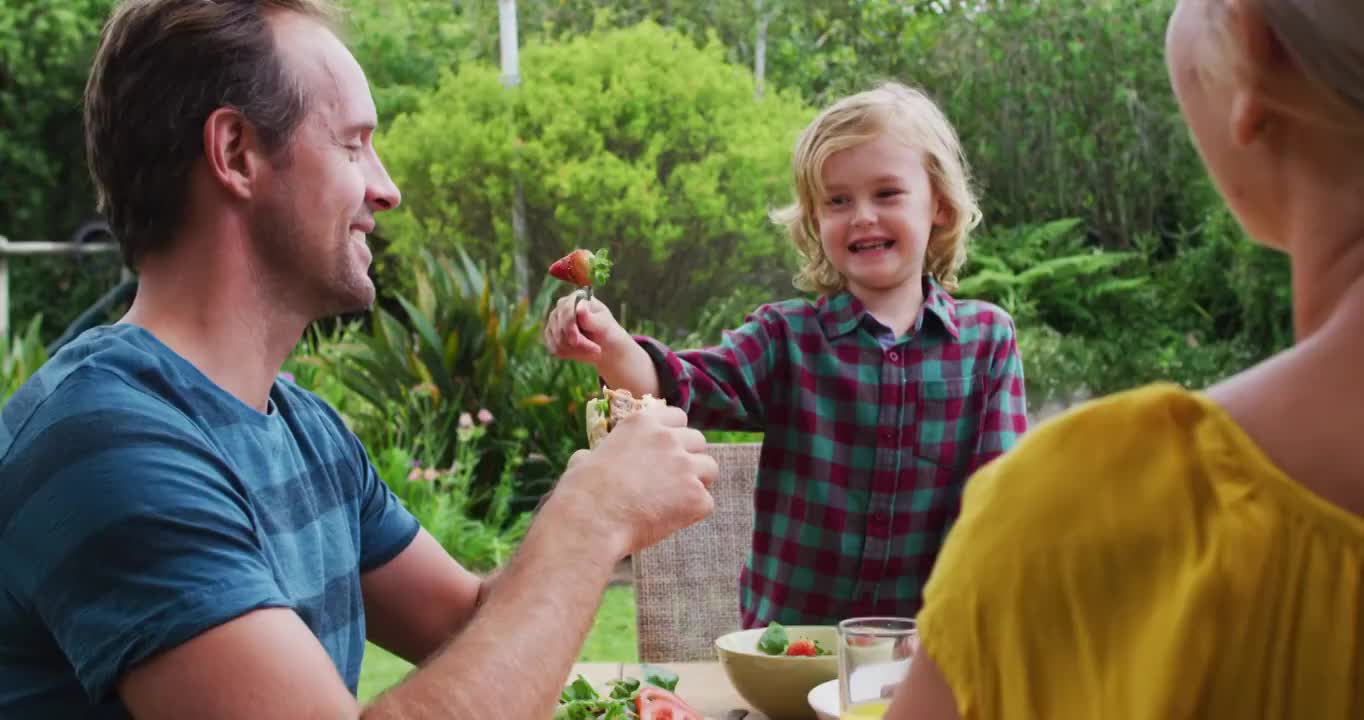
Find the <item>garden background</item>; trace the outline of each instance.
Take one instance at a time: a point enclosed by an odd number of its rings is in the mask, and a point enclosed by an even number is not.
[[[791,199],[790,155],[798,130],[833,98],[893,78],[926,88],[957,126],[982,193],[985,222],[973,240],[960,294],[997,302],[1017,319],[1031,411],[1038,418],[1083,398],[1162,379],[1200,387],[1286,346],[1291,337],[1287,263],[1282,257],[1249,244],[1209,184],[1179,118],[1163,63],[1164,27],[1174,0],[653,0],[605,5],[587,0],[520,0],[520,84],[505,83],[499,64],[498,4],[493,0],[346,0],[348,41],[369,78],[381,118],[375,145],[405,197],[401,209],[384,215],[372,241],[380,300],[373,313],[317,323],[284,370],[337,407],[365,443],[382,476],[450,552],[475,570],[493,570],[512,554],[535,506],[574,450],[584,445],[583,404],[596,383],[590,369],[551,360],[539,345],[539,321],[563,288],[542,270],[572,247],[608,248],[617,265],[601,294],[628,326],[684,347],[714,342],[761,302],[792,297],[793,252],[766,213]],[[7,0],[0,10],[0,233],[11,241],[64,241],[97,217],[83,156],[80,97],[98,31],[112,0]],[[43,362],[62,331],[119,282],[119,262],[105,256],[10,259],[11,332],[0,351],[5,399]],[[608,591],[584,660],[633,659],[633,596],[622,584]],[[406,665],[375,651],[366,659],[364,696],[398,679]],[[117,301],[94,320],[113,320],[124,310]],[[716,441],[752,438],[715,432]]]

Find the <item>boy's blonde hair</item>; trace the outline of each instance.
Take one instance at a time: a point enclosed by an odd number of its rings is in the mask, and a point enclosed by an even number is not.
[[[1293,107],[1284,102],[1280,109],[1353,135],[1364,135],[1364,3],[1359,0],[1250,0],[1273,29],[1277,37],[1301,67],[1324,101],[1322,106],[1313,108]],[[1213,23],[1220,34],[1217,45],[1218,57],[1212,62],[1214,70],[1235,72],[1239,59],[1231,53],[1228,23],[1232,20],[1223,9],[1223,3],[1205,0],[1215,16]],[[1284,101],[1283,97],[1270,101]]]
[[[820,238],[817,213],[823,193],[822,174],[825,163],[832,154],[888,134],[924,152],[926,170],[938,201],[952,210],[947,224],[932,229],[925,255],[924,269],[949,290],[957,289],[957,272],[966,261],[966,246],[969,234],[982,220],[958,136],[940,109],[920,90],[890,81],[867,91],[843,98],[819,114],[799,137],[792,160],[797,201],[772,213],[772,219],[786,228],[804,264],[795,277],[796,287],[828,296],[844,289],[846,282],[824,253]]]

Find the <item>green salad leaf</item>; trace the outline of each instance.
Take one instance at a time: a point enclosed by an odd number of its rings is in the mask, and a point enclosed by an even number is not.
[[[646,685],[652,685],[674,693],[679,681],[677,674],[667,668],[645,664],[641,666],[643,679],[628,677],[607,682],[605,695],[599,694],[581,674],[561,692],[560,701],[553,716],[553,720],[639,720],[636,708],[641,689]]]
[[[644,681],[649,684],[672,692],[674,692],[679,681],[677,674],[668,669],[656,666],[645,664],[642,669],[645,676]]]
[[[564,703],[579,701],[595,700],[599,697],[597,693],[590,683],[582,675],[578,675],[578,677],[562,691],[560,701]]]
[[[765,654],[774,655],[780,655],[784,654],[789,644],[788,636],[784,627],[778,623],[771,622],[760,638],[757,644],[757,649]]]

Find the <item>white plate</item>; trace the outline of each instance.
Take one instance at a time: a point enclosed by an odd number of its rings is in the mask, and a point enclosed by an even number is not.
[[[866,690],[878,688],[892,688],[904,679],[908,671],[909,661],[905,660],[863,667],[853,674],[852,681],[854,691],[860,694],[868,694]],[[837,679],[820,684],[813,688],[807,696],[807,701],[820,720],[838,720],[840,713],[839,683]]]
[[[839,691],[838,680],[835,679],[815,686],[809,693],[807,698],[810,705],[820,720],[838,720],[839,712]]]

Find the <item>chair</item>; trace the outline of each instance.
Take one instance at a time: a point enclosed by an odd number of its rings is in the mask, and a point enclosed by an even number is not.
[[[714,639],[740,628],[738,576],[749,553],[753,523],[753,498],[761,444],[711,444],[709,451],[719,464],[719,476],[711,488],[716,507],[712,516],[632,556],[632,574],[636,596],[639,660],[651,663],[715,660]]]

